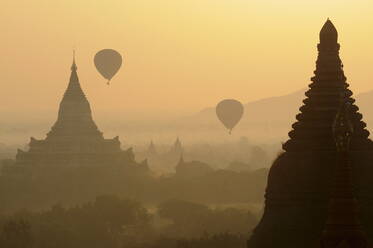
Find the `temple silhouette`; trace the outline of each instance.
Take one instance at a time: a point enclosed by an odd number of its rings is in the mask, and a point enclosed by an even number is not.
[[[147,156],[153,157],[158,155],[158,154],[155,144],[154,145],[153,141],[151,141],[147,151]]]
[[[172,147],[170,148],[169,153],[172,156],[178,157],[182,154],[184,150],[181,142],[178,136]]]
[[[189,161],[185,161],[184,158],[183,153],[180,157],[179,161],[175,168],[176,175],[178,178],[193,179],[201,177],[214,171],[207,163],[202,162],[195,160]]]
[[[373,147],[364,123],[347,84],[339,54],[338,32],[330,20],[326,21],[320,32],[320,42],[318,46],[318,57],[315,70],[304,103],[296,117],[297,121],[292,126],[293,130],[289,132],[290,139],[282,145],[284,151],[274,162],[269,173],[265,198],[265,206],[264,213],[248,242],[248,248],[259,248],[340,247],[338,242],[333,242],[335,227],[350,217],[349,221],[355,225],[350,231],[349,226],[343,226],[347,231],[344,235],[355,230],[357,223],[353,218],[359,218],[368,237],[373,235],[373,175]],[[345,162],[338,152],[332,129],[335,118],[340,108],[341,99],[350,105],[349,112],[349,118],[354,130],[349,141],[349,162],[351,166],[351,183],[354,187],[353,194],[348,195],[347,205],[356,198],[356,203],[360,208],[359,216],[354,216],[354,208],[349,212],[340,200],[341,196],[336,198],[343,205],[330,207],[329,202],[332,196],[336,197],[333,187],[336,164]],[[349,242],[345,240],[345,247],[366,247],[364,246],[350,246]],[[346,217],[339,219],[342,213],[346,213]],[[324,233],[324,243],[319,245]]]
[[[18,149],[16,157],[16,165],[21,166],[49,165],[78,166],[90,166],[106,164],[116,165],[128,161],[134,162],[134,156],[132,150],[123,151],[118,136],[112,139],[105,139],[102,132],[99,131],[92,117],[90,105],[80,85],[77,72],[77,68],[74,57],[71,69],[70,79],[66,90],[60,103],[57,120],[53,126],[45,139],[39,140],[32,137],[29,144],[29,150],[25,151]]]

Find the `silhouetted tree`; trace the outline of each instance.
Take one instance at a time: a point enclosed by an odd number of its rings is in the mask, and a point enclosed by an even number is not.
[[[0,237],[0,247],[5,248],[28,248],[33,247],[33,240],[31,232],[31,228],[29,223],[23,220],[8,220],[3,226],[2,231]]]

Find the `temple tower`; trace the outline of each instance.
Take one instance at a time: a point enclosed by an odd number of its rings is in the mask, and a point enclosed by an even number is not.
[[[67,88],[60,103],[57,120],[48,134],[46,139],[51,140],[58,139],[63,136],[72,139],[83,139],[87,138],[92,139],[94,138],[99,139],[103,139],[102,133],[98,130],[96,125],[93,120],[90,105],[80,85],[77,73],[77,67],[74,58],[71,68],[71,73],[69,83]]]
[[[134,162],[132,150],[125,151],[121,150],[119,138],[105,139],[93,120],[90,105],[81,87],[77,73],[77,67],[74,59],[71,68],[71,73],[69,82],[66,90],[60,103],[57,120],[44,140],[38,140],[32,137],[29,144],[29,151],[23,151],[19,149],[16,156],[16,165],[22,166],[43,165],[83,166],[87,165],[89,166],[109,164],[117,164],[126,161]]]
[[[157,156],[158,154],[154,143],[152,142],[154,141],[151,141],[147,151],[147,155],[151,157]]]
[[[318,46],[318,57],[315,70],[304,101],[304,105],[300,108],[300,113],[296,117],[297,121],[292,125],[293,130],[289,132],[290,139],[282,145],[284,151],[274,162],[269,173],[265,199],[265,208],[263,216],[248,242],[248,248],[283,248],[316,247],[311,245],[320,239],[326,221],[331,185],[333,177],[337,152],[333,136],[332,128],[335,117],[340,107],[341,95],[350,106],[350,119],[354,129],[351,139],[350,154],[353,167],[353,178],[356,189],[356,195],[361,204],[361,212],[363,223],[368,234],[373,232],[373,212],[372,203],[373,188],[371,182],[373,178],[373,152],[372,142],[368,138],[369,132],[365,129],[366,125],[363,121],[347,84],[339,54],[338,32],[329,19],[320,30],[320,42]]]
[[[183,147],[181,142],[178,136],[176,140],[174,143],[169,152],[169,154],[177,156],[180,156],[183,152]]]

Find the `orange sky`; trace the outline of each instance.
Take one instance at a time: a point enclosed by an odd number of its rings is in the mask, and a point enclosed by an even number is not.
[[[2,2],[0,29],[2,33],[0,40],[2,51],[0,58],[2,87],[0,93],[0,111],[35,114],[50,111],[55,112],[67,84],[73,47],[77,50],[78,71],[82,85],[96,113],[113,112],[131,116],[137,113],[149,116],[159,114],[196,112],[205,107],[214,106],[220,99],[235,98],[243,102],[292,92],[307,86],[315,66],[318,32],[326,19],[330,17],[340,32],[341,56],[344,63],[347,77],[355,93],[372,90],[373,74],[373,1],[343,0],[152,0],[108,0],[102,1],[80,0],[49,1],[31,0]],[[94,53],[103,48],[117,49],[125,58],[124,66],[109,87],[94,68],[93,59]]]

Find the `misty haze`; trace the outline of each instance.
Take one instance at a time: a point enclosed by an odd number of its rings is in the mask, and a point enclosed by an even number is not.
[[[1,65],[0,118],[0,248],[323,248],[340,247],[363,248],[373,247],[373,143],[370,137],[373,125],[372,43],[373,3],[348,1],[239,0],[171,1],[166,0],[106,1],[69,0],[57,2],[35,1],[3,2],[0,27],[3,31]]]

